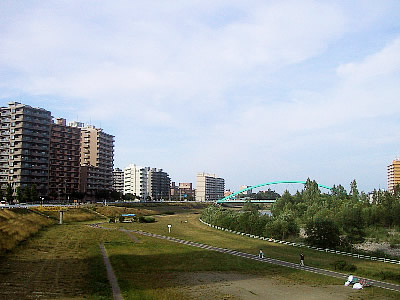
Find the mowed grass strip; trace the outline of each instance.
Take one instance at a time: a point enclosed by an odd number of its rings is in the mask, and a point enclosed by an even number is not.
[[[106,271],[99,247],[99,243],[121,242],[125,243],[130,241],[123,232],[115,231],[110,231],[98,229],[94,229],[82,224],[74,225],[55,225],[40,232],[30,239],[22,243],[10,253],[0,258],[0,299],[35,299],[39,298],[52,299],[58,298],[65,299],[111,299],[111,289],[107,277]]]
[[[249,253],[257,254],[259,249],[263,249],[266,256],[291,262],[299,263],[299,253],[304,252],[306,264],[314,267],[335,270],[333,265],[335,261],[342,260],[357,266],[356,275],[378,280],[383,280],[399,284],[400,282],[400,266],[398,265],[353,258],[349,257],[321,252],[305,248],[299,248],[286,245],[268,242],[217,230],[204,225],[200,223],[198,214],[183,215],[161,216],[156,218],[158,222],[147,224],[138,223],[128,224],[122,224],[127,229],[137,229],[193,241],[219,247],[233,249]],[[172,225],[171,229],[171,233],[168,233],[168,224]]]

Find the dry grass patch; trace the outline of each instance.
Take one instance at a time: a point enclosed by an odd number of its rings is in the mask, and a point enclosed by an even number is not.
[[[16,209],[12,210],[8,209],[2,209],[0,212],[0,253],[13,249],[17,244],[26,239],[30,236],[38,232],[42,228],[54,224],[54,220],[45,217],[34,213],[26,209]]]
[[[110,206],[104,206],[100,207],[96,207],[95,210],[99,213],[109,217],[118,217],[122,215],[120,214],[135,214],[139,216],[153,215],[159,213],[156,211],[151,209],[135,207],[135,208],[124,207]]]
[[[63,218],[63,222],[67,223],[88,221],[104,219],[101,216],[90,210],[85,208],[70,208],[72,209],[67,209],[64,213]],[[50,211],[46,212],[42,212],[44,213],[55,219],[59,220],[59,211]]]

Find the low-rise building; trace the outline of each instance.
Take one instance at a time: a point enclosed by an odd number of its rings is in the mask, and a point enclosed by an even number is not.
[[[218,177],[214,174],[203,173],[197,173],[196,197],[196,201],[216,201],[224,197],[225,186],[225,182],[223,178]]]

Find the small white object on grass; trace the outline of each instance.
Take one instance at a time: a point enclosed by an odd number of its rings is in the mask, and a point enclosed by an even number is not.
[[[363,289],[363,288],[362,284],[358,283],[356,283],[353,285],[353,289],[359,289],[357,290],[362,289]]]

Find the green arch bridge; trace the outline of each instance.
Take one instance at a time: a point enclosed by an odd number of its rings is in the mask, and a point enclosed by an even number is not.
[[[217,201],[217,203],[223,203],[233,201],[232,198],[239,194],[249,190],[254,189],[265,186],[279,184],[306,184],[306,181],[275,181],[271,182],[255,185],[234,193]],[[324,188],[332,191],[332,187],[329,187],[325,185],[319,184],[318,185],[319,187]],[[260,200],[252,200],[252,202],[264,202],[266,201]],[[274,201],[269,201],[272,202]]]

